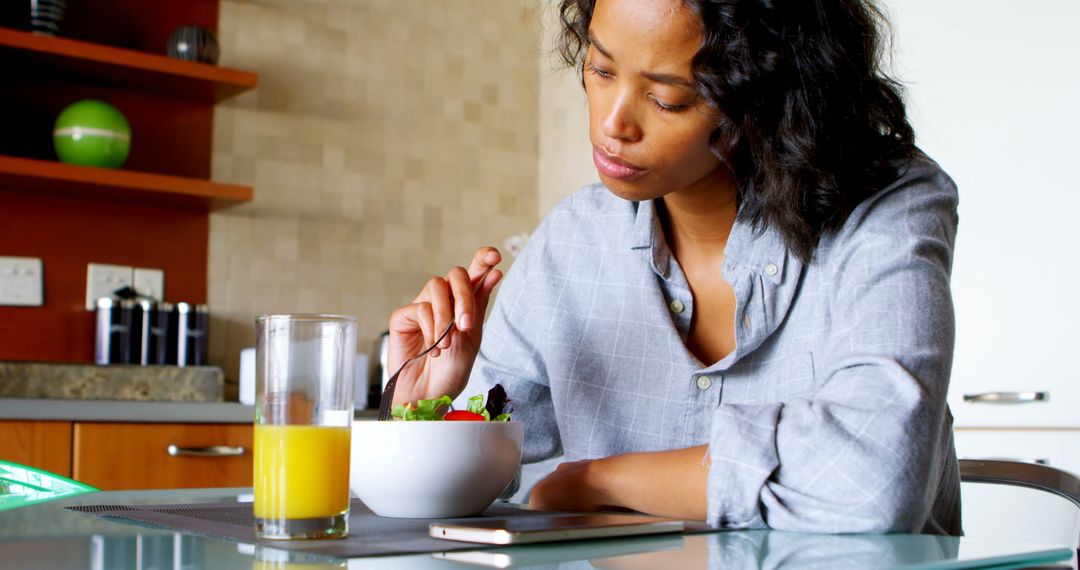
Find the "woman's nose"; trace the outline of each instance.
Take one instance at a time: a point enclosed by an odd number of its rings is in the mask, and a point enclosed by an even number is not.
[[[618,95],[612,100],[611,105],[604,116],[601,127],[605,136],[613,139],[633,142],[641,138],[641,129],[635,116],[633,106],[625,95]]]

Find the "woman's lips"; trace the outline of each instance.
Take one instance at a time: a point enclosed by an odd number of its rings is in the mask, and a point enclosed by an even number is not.
[[[638,178],[642,176],[647,172],[646,169],[638,167],[619,158],[608,154],[598,146],[593,145],[594,152],[593,153],[594,164],[600,173],[608,177],[623,180],[629,180]]]

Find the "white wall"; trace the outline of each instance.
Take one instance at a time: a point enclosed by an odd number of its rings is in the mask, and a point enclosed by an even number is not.
[[[909,107],[920,145],[950,173],[960,188],[960,221],[953,280],[957,320],[957,344],[950,402],[961,425],[1080,426],[1080,387],[1076,346],[1080,338],[1080,303],[1076,247],[1080,244],[1080,189],[1075,172],[1080,144],[1080,35],[1080,3],[1075,0],[1033,0],[1020,4],[1004,0],[890,0],[897,40],[896,72],[910,85]],[[1013,406],[963,404],[962,393],[1004,390],[1048,390],[1052,395],[1048,403]]]

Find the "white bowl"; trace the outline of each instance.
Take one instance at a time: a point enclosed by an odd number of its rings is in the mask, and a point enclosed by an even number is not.
[[[427,421],[369,421],[354,421],[351,440],[350,489],[373,511],[380,516],[403,518],[453,518],[478,514],[488,507],[513,480],[520,465],[524,426],[518,422]]]

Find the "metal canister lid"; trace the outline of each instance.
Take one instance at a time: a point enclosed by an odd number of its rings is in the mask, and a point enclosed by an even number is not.
[[[96,309],[112,309],[116,304],[116,300],[111,297],[101,297],[96,300]]]
[[[175,308],[178,313],[186,314],[192,312],[192,307],[190,303],[184,302],[180,302],[175,304]]]

